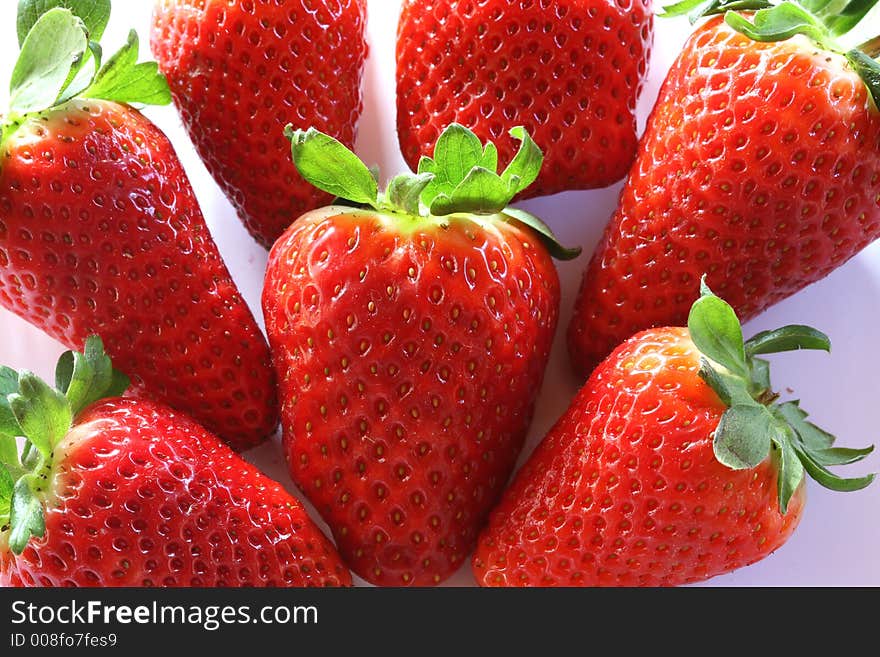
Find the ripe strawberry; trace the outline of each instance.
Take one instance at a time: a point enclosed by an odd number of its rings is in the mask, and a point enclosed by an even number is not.
[[[362,108],[361,82],[367,50],[364,34],[367,13],[365,0],[159,0],[154,10],[151,47],[169,84],[181,117],[202,159],[256,240],[268,248],[299,214],[329,203],[332,198],[303,181],[289,159],[289,145],[283,135],[283,127],[290,119],[314,126],[337,137],[351,147]]]
[[[334,206],[308,213],[294,223],[271,250],[262,302],[271,349],[281,388],[283,441],[292,477],[330,525],[345,561],[363,578],[380,585],[425,585],[440,582],[463,563],[487,514],[507,480],[523,443],[543,375],[558,317],[559,281],[548,250],[560,258],[577,255],[560,247],[546,226],[530,215],[506,206],[513,196],[536,178],[542,155],[524,131],[514,130],[524,146],[509,168],[499,177],[495,147],[455,124],[439,138],[434,160],[423,160],[420,175],[404,174],[393,179],[382,196],[370,171],[340,143],[316,131],[290,131],[294,160],[305,179],[366,209]]]
[[[797,402],[778,403],[770,387],[768,363],[755,355],[801,348],[830,349],[827,337],[809,327],[791,326],[757,335],[744,344],[739,323],[731,307],[707,290],[690,313],[689,328],[660,328],[643,331],[623,343],[596,369],[571,406],[520,471],[481,535],[472,566],[481,585],[567,586],[674,585],[702,580],[756,562],[780,547],[791,536],[804,510],[804,471],[833,490],[855,490],[868,485],[874,476],[841,480],[824,466],[855,462],[872,451],[831,447],[835,438],[808,422]]]
[[[85,55],[88,40],[97,41],[108,16],[97,10],[88,14],[86,24],[65,8],[53,8],[22,30],[22,53],[13,75],[11,110],[0,129],[0,303],[71,348],[93,333],[101,335],[119,367],[133,379],[135,389],[192,415],[236,448],[251,447],[272,432],[277,422],[277,401],[267,345],[228,272],[209,233],[187,177],[166,136],[127,102],[169,103],[168,88],[151,63],[136,64],[138,44],[136,35],[94,75],[95,59]],[[47,39],[64,46],[51,54],[58,66],[48,72],[33,68]],[[83,72],[65,89],[71,65]],[[29,79],[21,76],[31,66]]]
[[[745,320],[830,273],[880,235],[880,113],[871,98],[880,99],[880,65],[858,49],[839,55],[832,39],[859,21],[870,2],[845,15],[813,16],[790,2],[755,13],[752,23],[735,12],[709,20],[690,39],[666,79],[615,214],[585,274],[569,333],[572,360],[585,374],[627,336],[647,327],[681,324],[697,294],[702,272]],[[802,36],[781,40],[822,18],[829,25],[817,43]],[[713,2],[711,7],[723,12],[727,2]],[[677,12],[697,3],[689,0]]]
[[[483,139],[497,142],[503,164],[510,161],[516,151],[516,142],[506,134],[514,126],[523,125],[547,155],[539,180],[519,198],[551,194],[565,190],[604,187],[622,178],[633,161],[637,147],[635,106],[645,78],[652,40],[653,17],[650,0],[553,0],[549,1],[495,0],[407,0],[402,7],[397,40],[397,120],[401,151],[414,171],[421,156],[430,154],[443,127],[455,122],[465,125]]]
[[[121,394],[129,382],[113,368],[98,337],[90,337],[83,353],[66,352],[59,362],[55,390],[30,373],[0,367],[0,584],[7,586],[299,586],[350,585],[351,577],[330,543],[308,517],[298,501],[190,419],[154,402],[127,398],[101,399]],[[27,438],[21,459],[15,444],[16,436]]]

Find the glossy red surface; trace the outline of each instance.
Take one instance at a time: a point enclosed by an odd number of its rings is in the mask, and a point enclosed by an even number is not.
[[[801,38],[777,43],[756,43],[738,34],[717,17],[695,31],[665,80],[618,207],[586,271],[569,330],[569,341],[573,362],[585,374],[625,338],[650,326],[683,325],[704,273],[712,290],[732,305],[743,322],[825,276],[880,236],[880,114],[870,100],[866,87],[841,56],[819,51]]]
[[[291,161],[289,144],[282,131],[288,122],[299,128],[314,127],[353,147],[362,105],[361,83],[367,50],[365,38],[366,0],[159,0],[154,10],[151,47],[163,73],[167,76],[180,116],[201,158],[237,211],[249,232],[267,249],[302,212],[327,204],[332,198],[302,180]]]
[[[686,584],[735,570],[763,558],[781,546],[796,528],[803,510],[804,484],[794,493],[785,516],[780,513],[777,498],[776,469],[769,459],[753,470],[732,470],[718,462],[713,453],[713,435],[725,406],[699,376],[700,356],[684,328],[648,330],[623,343],[598,367],[569,408],[517,474],[480,537],[472,563],[478,583],[486,586],[649,586]]]
[[[55,450],[55,462],[44,497],[47,504],[45,537],[32,540],[18,558],[5,548],[0,554],[0,586],[318,586],[351,585],[351,577],[330,543],[308,517],[297,500],[190,419],[149,401],[129,399],[115,399],[99,402],[84,411],[77,425]]]
[[[432,154],[437,137],[449,123],[458,122],[473,130],[483,142],[491,140],[498,146],[501,164],[506,165],[517,151],[518,143],[507,132],[522,124],[545,153],[545,164],[536,182],[520,198],[551,194],[566,190],[605,187],[623,177],[634,159],[637,144],[635,106],[646,76],[652,41],[653,14],[650,0],[408,0],[403,4],[397,39],[397,122],[401,150],[409,166],[416,170],[420,156]]]
[[[304,216],[277,242],[270,255],[262,305],[281,389],[283,438],[291,475],[329,524],[345,561],[364,579],[382,585],[424,585],[437,583],[453,573],[465,560],[487,515],[507,480],[524,441],[544,372],[558,316],[559,286],[556,271],[548,254],[528,230],[499,222],[484,229],[465,219],[449,218],[447,227],[416,225],[414,217],[378,218],[372,213],[330,208]]]
[[[277,423],[277,400],[267,344],[216,249],[188,180],[166,135],[134,109],[113,103],[79,100],[30,118],[4,141],[0,170],[0,303],[72,349],[82,349],[88,335],[99,334],[116,367],[130,376],[134,389],[187,413],[239,449],[255,445],[272,433]]]

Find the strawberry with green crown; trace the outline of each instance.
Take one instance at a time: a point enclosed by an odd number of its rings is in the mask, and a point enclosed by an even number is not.
[[[126,376],[114,369],[97,335],[88,339],[82,352],[65,352],[58,362],[54,389],[30,372],[0,367],[0,584],[7,586],[317,586],[351,585],[351,577],[332,545],[310,519],[298,501],[190,418],[151,401],[119,397],[129,385]]]
[[[797,401],[781,401],[771,386],[765,354],[802,349],[831,350],[827,336],[809,327],[794,325],[760,333],[745,342],[734,310],[704,286],[701,298],[692,306],[687,327],[654,328],[639,333],[623,343],[595,370],[570,407],[517,474],[480,537],[472,566],[479,584],[486,586],[637,586],[676,585],[700,581],[759,561],[783,545],[795,529],[804,511],[806,474],[833,491],[855,491],[872,483],[874,474],[847,480],[829,472],[828,467],[856,462],[874,450],[833,447],[834,437],[808,421]]]
[[[133,30],[121,50],[107,58],[98,43],[110,15],[110,2],[24,0],[20,3],[17,26],[22,51],[12,73],[9,113],[0,119],[0,304],[73,349],[93,333],[101,336],[119,368],[132,378],[133,389],[191,415],[238,449],[254,446],[271,434],[277,423],[277,400],[267,344],[218,252],[182,166],[166,136],[129,103],[166,104],[171,101],[167,85],[154,62],[137,63],[138,39]]]
[[[521,127],[511,131],[522,147],[502,174],[497,174],[498,152],[460,125],[451,125],[439,139],[432,158],[422,158],[418,174],[400,174],[380,193],[375,175],[339,142],[317,131],[288,130],[294,161],[303,178],[348,203],[316,210],[297,219],[271,250],[263,296],[264,315],[281,392],[283,441],[291,475],[330,526],[344,559],[359,576],[379,585],[430,585],[440,582],[465,562],[488,512],[507,481],[523,443],[546,365],[558,317],[559,281],[551,257],[572,258],[578,251],[562,249],[543,222],[507,204],[539,175],[543,154]]]
[[[696,9],[695,19],[709,17],[690,38],[664,82],[615,213],[585,273],[568,334],[573,363],[585,375],[620,342],[643,328],[682,324],[699,292],[700,275],[708,273],[708,283],[732,305],[744,321],[832,272],[880,236],[880,68],[880,39],[870,40],[857,47],[842,46],[855,28],[868,28],[863,19],[877,1],[834,2],[809,0],[772,5],[763,1],[688,0],[666,9],[673,15]]]

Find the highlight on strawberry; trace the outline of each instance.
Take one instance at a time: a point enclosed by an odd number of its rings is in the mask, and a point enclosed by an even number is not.
[[[522,147],[500,175],[496,148],[457,124],[442,133],[432,157],[422,158],[418,172],[394,176],[381,194],[376,175],[339,141],[317,131],[288,129],[294,161],[304,179],[339,198],[338,204],[305,214],[294,222],[271,250],[263,295],[264,316],[281,391],[283,440],[291,475],[330,526],[345,561],[362,578],[379,585],[436,585],[465,562],[488,512],[504,487],[522,447],[541,385],[558,317],[560,285],[551,257],[572,258],[580,251],[563,247],[540,219],[507,204],[538,176],[543,156],[524,129],[511,131]]]
[[[700,22],[667,75],[616,211],[586,270],[568,335],[573,364],[585,375],[623,339],[650,326],[682,325],[699,291],[699,276],[707,272],[709,284],[731,304],[743,321],[828,275],[880,236],[880,62],[880,36],[862,40],[879,28],[865,19],[876,0],[841,2],[807,0],[770,3],[763,0],[688,0],[667,8],[668,16],[693,11],[691,19]]]
[[[623,343],[595,370],[570,407],[517,474],[480,537],[472,566],[479,584],[486,586],[653,586],[697,582],[754,563],[781,547],[794,531],[804,511],[806,474],[823,486],[836,491],[856,491],[869,485],[876,475],[842,479],[827,467],[858,462],[874,450],[834,447],[835,437],[811,423],[796,400],[782,401],[772,387],[765,354],[805,349],[831,350],[828,337],[815,329],[797,324],[759,333],[745,342],[733,307],[714,295],[703,282],[701,297],[693,304],[686,327],[653,328],[639,333]]]
[[[169,408],[150,401],[120,397],[128,386],[128,378],[114,369],[99,337],[89,337],[82,352],[65,352],[58,361],[53,388],[31,373],[0,366],[0,586],[307,586],[351,585],[351,578],[332,545],[311,521],[298,501],[195,422]]]
[[[9,112],[0,118],[0,304],[72,349],[82,345],[89,335],[100,334],[117,366],[132,379],[132,388],[191,415],[239,450],[256,445],[273,432],[277,423],[277,400],[268,346],[217,250],[184,170],[168,138],[131,104],[168,104],[172,98],[155,62],[138,62],[138,36],[133,30],[117,53],[108,56],[99,43],[110,16],[110,0],[21,0],[16,25],[21,51],[11,75]]]

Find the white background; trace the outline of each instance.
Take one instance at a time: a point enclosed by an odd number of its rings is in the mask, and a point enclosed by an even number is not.
[[[790,389],[792,398],[799,398],[815,422],[838,436],[840,445],[859,446],[880,441],[877,419],[880,408],[880,244],[874,244],[832,275],[773,308],[746,326],[746,335],[788,323],[805,323],[824,329],[835,346],[832,355],[807,352],[775,356],[773,380],[778,390]],[[827,491],[810,481],[805,514],[798,530],[785,546],[761,563],[709,581],[714,585],[880,585],[880,482],[861,492],[844,494]],[[524,458],[565,409],[579,386],[569,369],[564,336],[582,271],[616,203],[620,184],[604,190],[567,193],[527,202],[523,205],[546,220],[565,244],[581,244],[585,251],[577,261],[558,264],[563,291],[560,325]],[[267,253],[249,237],[193,149],[172,106],[144,111],[170,137],[189,175],[215,239],[239,287],[261,325],[260,294]],[[399,0],[369,0],[368,36],[371,52],[365,71],[365,109],[360,124],[357,152],[369,163],[379,163],[386,178],[404,168],[395,133],[394,50]],[[17,317],[0,308],[0,362],[51,377],[55,360],[63,347]],[[639,103],[639,124],[642,128],[664,75],[691,30],[686,19],[656,21],[656,37],[649,81]],[[147,56],[151,0],[118,0],[103,42],[105,53],[114,52],[131,26],[139,31],[143,59]],[[16,57],[15,1],[5,0],[0,3],[0,78],[7,81]],[[277,438],[245,456],[299,496],[287,474]],[[880,456],[874,454],[861,464],[843,470],[851,475],[880,470]],[[446,584],[474,585],[467,565]],[[876,9],[867,20],[880,33],[880,12]],[[0,83],[0,107],[5,107],[6,82]]]

